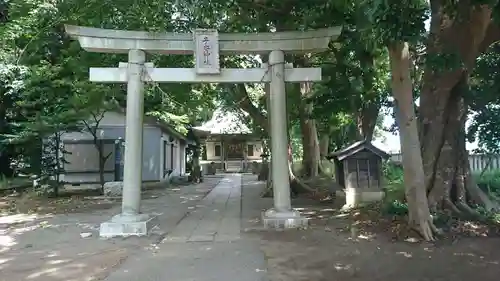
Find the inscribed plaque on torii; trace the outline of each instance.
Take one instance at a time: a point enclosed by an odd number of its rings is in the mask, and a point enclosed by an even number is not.
[[[195,46],[194,53],[196,73],[199,74],[220,74],[219,53],[219,41],[218,34],[217,30],[207,29],[195,29],[193,32],[194,38],[194,42]]]

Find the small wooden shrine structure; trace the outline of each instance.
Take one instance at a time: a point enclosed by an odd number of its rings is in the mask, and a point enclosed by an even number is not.
[[[329,160],[333,159],[336,167],[336,177],[337,183],[345,188],[346,198],[346,205],[353,206],[361,202],[380,200],[383,196],[383,188],[382,165],[383,161],[389,158],[389,154],[376,147],[371,143],[367,141],[358,141],[341,150],[332,153],[328,156]]]

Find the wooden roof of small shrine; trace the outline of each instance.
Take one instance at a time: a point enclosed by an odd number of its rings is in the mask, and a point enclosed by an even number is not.
[[[364,140],[363,141],[359,141],[352,144],[348,146],[347,147],[337,151],[329,154],[327,158],[331,159],[335,158],[341,161],[355,154],[364,150],[367,150],[375,154],[381,158],[383,159],[387,159],[391,156],[389,154],[373,145],[371,142]]]

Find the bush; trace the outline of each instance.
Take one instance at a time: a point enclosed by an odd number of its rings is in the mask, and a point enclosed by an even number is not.
[[[473,174],[474,179],[479,186],[485,191],[490,193],[495,196],[500,197],[500,170],[498,169],[496,170],[492,170],[486,171],[481,177],[480,172],[476,173]]]
[[[382,210],[388,214],[401,216],[408,214],[408,207],[406,203],[404,183],[403,176],[403,168],[399,165],[391,161],[389,161],[384,163],[383,170],[384,181],[385,185],[384,189],[385,193],[385,197],[383,203]]]
[[[387,214],[399,216],[403,216],[407,214],[408,214],[408,208],[407,203],[399,201],[400,200],[394,200],[392,201],[386,201],[383,207],[383,212]]]
[[[385,183],[388,185],[402,185],[403,183],[403,167],[391,161],[388,161],[383,164],[383,172]]]

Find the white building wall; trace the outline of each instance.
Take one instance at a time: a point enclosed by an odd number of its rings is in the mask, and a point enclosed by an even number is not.
[[[170,162],[170,153],[169,149],[165,151],[163,144],[163,140],[169,141],[169,136],[165,133],[156,125],[144,125],[144,140],[143,179],[146,181],[163,179],[164,168],[164,158]],[[117,112],[106,112],[99,124],[98,135],[103,139],[115,139],[125,137],[125,115]],[[74,164],[78,163],[79,167],[70,167],[68,164],[68,169],[97,170],[95,157],[96,151],[93,145],[80,145],[76,148],[72,148],[75,157],[80,156],[80,160],[73,159]],[[73,174],[62,175],[61,177],[70,182],[75,182],[96,181],[96,176],[98,179],[98,174],[73,173]],[[93,136],[89,133],[72,132],[62,134],[61,140],[93,140]],[[172,165],[179,175],[185,172],[185,162],[183,165],[179,158],[180,154],[179,140],[176,139],[176,146],[175,159]],[[107,169],[112,170],[114,167],[114,155],[112,155],[106,164]],[[105,173],[106,182],[114,180],[114,173]],[[106,145],[106,151],[112,151],[113,145]],[[91,159],[93,164],[86,165]]]
[[[180,144],[179,147],[179,155],[180,167],[180,171],[181,175],[184,175],[186,172],[186,145],[184,144]]]
[[[222,144],[219,142],[206,142],[206,149],[207,161],[219,161],[221,160],[221,156],[215,156],[215,147],[216,145],[220,145]],[[222,154],[223,149],[221,145],[221,152]]]
[[[247,148],[249,144],[250,145],[253,145],[253,156],[247,156],[247,159],[250,160],[261,160],[262,148],[262,143],[259,141],[255,141],[251,142],[247,142]]]
[[[162,177],[164,171],[168,169],[172,169],[173,171],[171,175],[176,176],[184,175],[186,171],[185,155],[185,145],[183,145],[179,139],[173,139],[173,142],[170,141],[170,137],[165,131],[162,135],[160,146],[161,146],[161,161]],[[166,140],[166,148],[164,142]],[[172,151],[174,156],[172,158]],[[172,145],[173,143],[173,151],[172,149]]]

